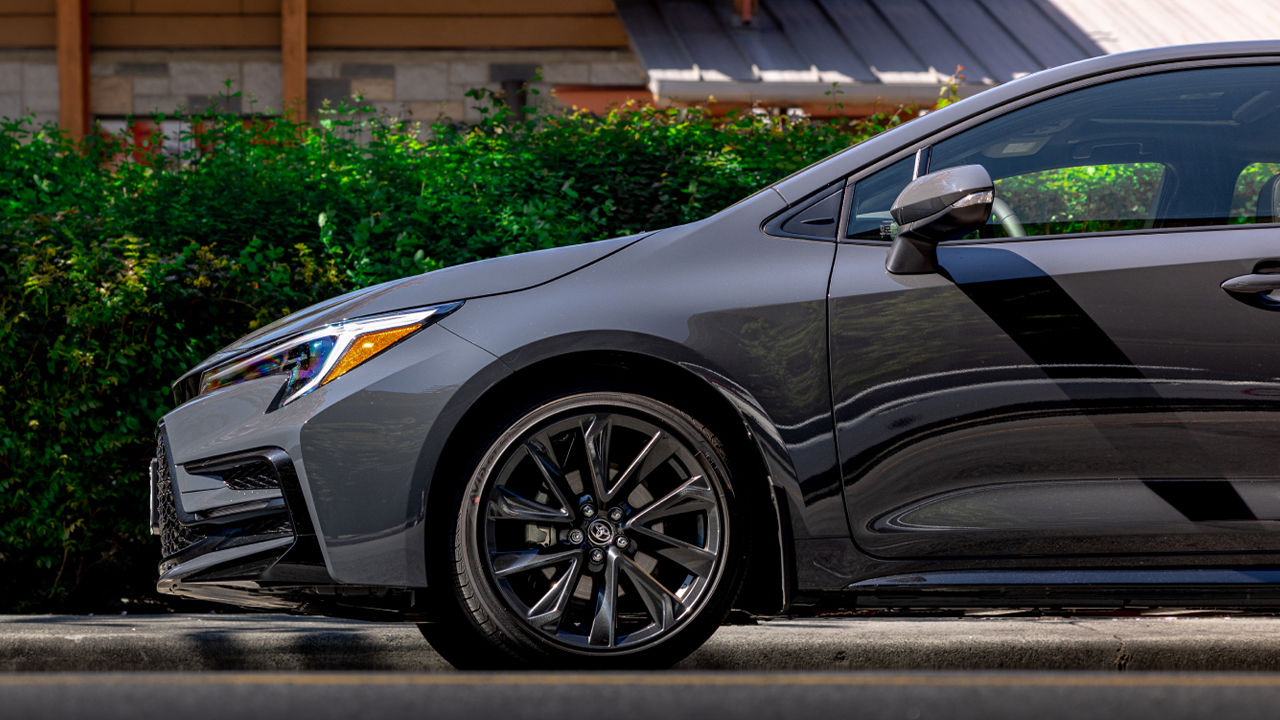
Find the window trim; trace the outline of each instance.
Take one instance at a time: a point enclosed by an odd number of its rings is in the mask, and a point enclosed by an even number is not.
[[[914,153],[927,153],[928,159],[923,168],[917,162],[915,179],[928,172],[933,146],[977,125],[1048,99],[1087,88],[1131,78],[1200,69],[1267,66],[1280,67],[1280,56],[1263,55],[1259,56],[1222,56],[1165,62],[1154,65],[1129,67],[1080,78],[1036,91],[962,119],[954,124],[894,150],[842,178],[834,180],[761,222],[761,232],[770,236],[842,244],[888,247],[892,241],[851,239],[837,232],[836,237],[819,240],[782,233],[777,218],[801,211],[840,183],[845,183],[842,210],[852,199],[851,190],[857,182]],[[1265,227],[1273,225],[1269,223],[1240,225],[1210,225],[1181,228],[1155,228],[1132,231],[1115,231],[1115,234],[1149,234],[1171,232],[1199,231],[1210,228]],[[1104,235],[1109,233],[1071,233],[1017,238],[991,238],[980,243],[1033,241]],[[952,246],[966,241],[945,241],[939,246]],[[836,229],[844,228],[847,233],[847,224]]]
[[[1280,221],[1271,223],[1203,225],[1181,227],[1157,228],[1081,233],[1064,233],[1033,236],[1002,238],[990,238],[969,240],[959,239],[940,242],[937,247],[962,247],[1009,243],[1033,242],[1085,237],[1118,237],[1172,234],[1194,232],[1213,232],[1273,228],[1280,228]],[[862,244],[884,246],[883,241],[862,241]]]

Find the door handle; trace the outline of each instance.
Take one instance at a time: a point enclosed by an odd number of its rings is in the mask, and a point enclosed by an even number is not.
[[[1246,294],[1263,293],[1280,290],[1280,273],[1256,273],[1244,275],[1226,280],[1220,286],[1229,293]]]
[[[1269,293],[1280,291],[1280,273],[1253,273],[1232,278],[1222,282],[1220,287],[1235,299],[1251,306],[1267,310],[1280,311],[1280,298],[1274,297]]]

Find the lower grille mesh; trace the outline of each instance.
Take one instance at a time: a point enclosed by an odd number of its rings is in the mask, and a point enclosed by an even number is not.
[[[156,500],[159,512],[161,548],[162,556],[167,558],[205,539],[205,535],[181,524],[178,520],[172,479],[169,468],[170,467],[164,443],[162,439],[158,444],[157,453],[157,481]]]
[[[167,452],[166,434],[161,427],[156,454],[155,498],[161,543],[162,569],[184,560],[177,556],[193,553],[197,554],[246,545],[274,538],[292,536],[295,532],[287,504],[280,506],[280,500],[272,500],[276,507],[246,511],[240,516],[233,512],[215,518],[199,517],[195,519],[204,521],[194,525],[184,525],[180,520],[178,493]],[[198,474],[218,476],[232,490],[283,490],[282,473],[292,478],[290,461],[283,451],[268,449],[259,454],[251,453],[224,459],[204,469],[197,469]]]
[[[228,489],[239,490],[279,489],[280,483],[275,469],[268,460],[263,459],[253,461],[233,467],[220,475]]]

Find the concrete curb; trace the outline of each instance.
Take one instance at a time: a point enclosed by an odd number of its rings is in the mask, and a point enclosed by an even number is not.
[[[690,670],[955,670],[993,669],[1117,671],[1121,670],[1270,671],[1280,669],[1280,617],[1232,616],[1195,617],[1159,616],[1151,617],[975,617],[953,618],[863,617],[774,620],[751,626],[726,626],[678,667]],[[414,626],[274,615],[169,615],[161,616],[0,616],[0,671],[390,670],[403,671],[447,671],[451,669],[423,640]]]

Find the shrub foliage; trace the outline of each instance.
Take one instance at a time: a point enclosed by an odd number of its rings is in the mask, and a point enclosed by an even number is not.
[[[425,132],[358,109],[330,111],[316,127],[275,119],[206,114],[188,118],[178,154],[100,136],[79,145],[26,119],[0,120],[0,534],[0,611],[107,609],[151,595],[158,551],[146,535],[147,465],[154,451],[154,423],[172,406],[167,384],[202,357],[254,327],[326,297],[382,281],[492,256],[606,238],[698,219],[834,151],[899,121],[896,114],[852,124],[798,121],[747,114],[715,119],[705,111],[622,107],[601,117],[564,113],[517,121],[490,97],[475,93],[488,118],[473,128],[439,121]]]

